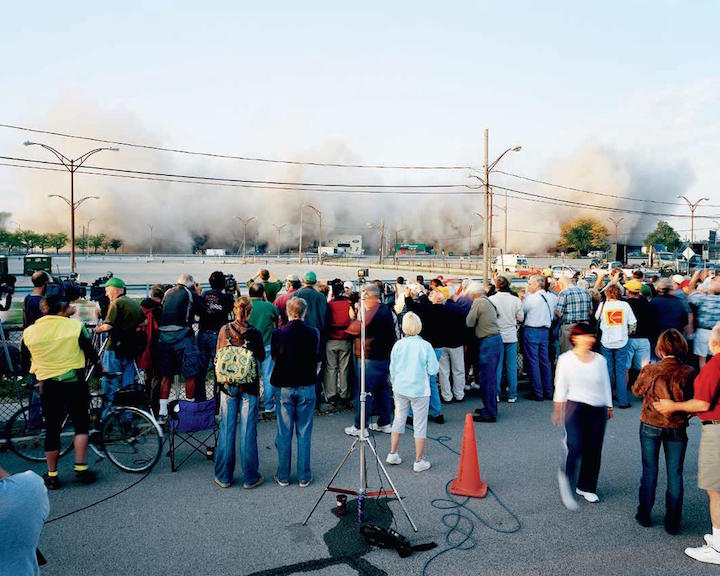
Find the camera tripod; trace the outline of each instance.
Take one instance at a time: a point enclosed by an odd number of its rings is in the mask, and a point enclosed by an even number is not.
[[[358,496],[358,523],[362,523],[364,519],[364,502],[366,497],[395,496],[414,531],[418,530],[385,467],[369,438],[366,427],[366,401],[365,354],[366,321],[365,310],[365,292],[363,288],[364,278],[360,277],[360,317],[361,327],[360,336],[361,340],[360,377],[360,428],[359,433],[342,460],[334,472],[314,506],[302,524],[305,526],[327,492]],[[360,470],[358,490],[337,487],[333,486],[333,482],[351,455],[359,446],[359,456]],[[366,448],[369,448],[383,474],[393,490],[384,490],[368,491],[367,478],[367,465]]]
[[[0,319],[0,345],[5,358],[8,375],[12,375],[14,372],[14,368],[13,366],[5,333],[2,319]]]

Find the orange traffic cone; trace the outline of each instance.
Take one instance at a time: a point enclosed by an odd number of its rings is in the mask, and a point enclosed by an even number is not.
[[[486,496],[488,488],[488,484],[482,481],[479,468],[474,427],[471,413],[467,414],[464,428],[463,441],[459,463],[457,478],[452,481],[449,489],[450,493],[455,495],[482,498]]]

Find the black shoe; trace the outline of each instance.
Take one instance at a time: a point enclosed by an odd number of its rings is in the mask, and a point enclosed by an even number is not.
[[[442,414],[435,416],[428,416],[428,420],[429,420],[437,424],[444,424],[445,420],[444,421],[444,417]]]
[[[44,484],[48,490],[56,490],[60,488],[59,476],[56,475],[51,477],[47,474],[43,475]]]
[[[627,404],[622,404],[618,405],[618,408],[621,409],[627,409],[631,407],[631,404],[629,403],[625,403]]]
[[[483,413],[483,409],[481,408],[477,408],[479,409],[475,409],[474,412],[476,414],[481,414]]]
[[[406,425],[411,426],[413,426],[413,417],[409,416],[406,419]]]
[[[496,422],[496,418],[494,417],[488,416],[481,414],[477,414],[473,416],[473,421],[476,422],[494,423]]]
[[[635,518],[638,524],[642,526],[647,528],[651,526],[651,522],[650,519],[642,515],[638,512],[635,514]]]
[[[74,471],[74,481],[78,483],[85,484],[90,484],[94,483],[97,479],[98,475],[95,471],[88,469],[78,471]]]
[[[540,402],[544,401],[542,396],[538,396],[531,392],[523,394],[523,398],[534,401]]]
[[[552,401],[553,399],[553,395],[545,395],[544,394],[543,399],[546,400]]]
[[[454,401],[452,399],[450,400],[445,400],[445,399],[441,397],[441,403],[444,404],[450,404]]]

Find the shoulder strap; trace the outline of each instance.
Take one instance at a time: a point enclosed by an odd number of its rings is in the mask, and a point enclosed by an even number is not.
[[[186,321],[189,325],[190,318],[190,314],[192,309],[193,303],[193,298],[192,294],[190,290],[187,286],[183,285],[180,285],[183,287],[187,294],[188,298],[188,304],[186,312]]]
[[[542,298],[545,303],[550,315],[550,321],[552,325],[553,319],[553,313],[551,309],[548,301],[541,292],[540,294],[541,299]]]

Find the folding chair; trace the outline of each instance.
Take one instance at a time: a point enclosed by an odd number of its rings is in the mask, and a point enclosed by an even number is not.
[[[201,402],[193,402],[185,400],[173,400],[168,405],[168,420],[170,436],[168,456],[171,460],[171,468],[173,473],[196,452],[212,461],[214,454],[215,446],[217,442],[218,428],[215,416],[215,410],[216,400],[214,398]],[[190,445],[191,451],[180,462],[176,462],[178,448],[184,444]]]

